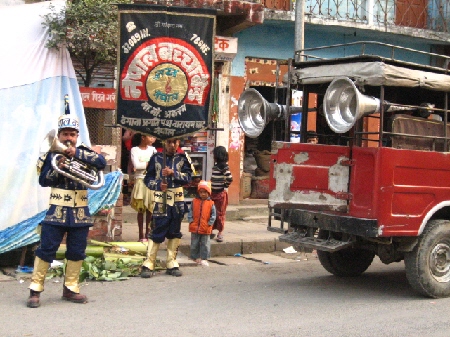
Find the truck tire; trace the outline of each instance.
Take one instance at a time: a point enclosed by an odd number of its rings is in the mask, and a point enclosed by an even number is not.
[[[409,282],[413,289],[423,295],[434,298],[450,297],[450,221],[446,220],[430,220],[426,227],[413,251],[405,254],[405,263],[406,275]]]
[[[351,248],[343,249],[336,252],[316,251],[321,264],[327,271],[336,276],[343,277],[353,277],[361,275],[371,264],[376,254],[367,250]],[[329,231],[323,230],[319,230],[318,238],[328,238],[329,234]]]

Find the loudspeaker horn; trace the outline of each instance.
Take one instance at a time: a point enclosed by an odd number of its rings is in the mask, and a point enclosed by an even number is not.
[[[325,117],[330,128],[337,133],[344,133],[351,129],[358,119],[368,114],[377,113],[380,111],[380,100],[374,97],[367,96],[360,93],[353,82],[348,77],[341,77],[332,81],[326,91],[323,104]]]
[[[250,88],[247,89],[240,95],[238,103],[238,121],[245,135],[251,138],[255,138],[259,136],[270,121],[279,118],[286,118],[285,106],[274,103],[267,102],[257,90]]]

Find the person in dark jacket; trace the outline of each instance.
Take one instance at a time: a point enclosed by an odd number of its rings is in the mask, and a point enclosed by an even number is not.
[[[200,181],[197,188],[198,192],[198,197],[194,198],[191,204],[188,215],[189,227],[189,231],[191,235],[190,257],[199,265],[208,266],[209,264],[207,260],[210,258],[210,235],[212,232],[212,225],[214,224],[216,217],[216,209],[213,201],[210,197],[211,193],[211,187],[209,182],[204,181]]]
[[[93,225],[88,206],[88,200],[87,187],[78,180],[66,176],[53,167],[52,161],[55,156],[61,156],[55,162],[60,171],[67,171],[64,162],[68,159],[74,159],[98,170],[103,170],[106,165],[106,160],[102,155],[98,154],[85,145],[76,146],[79,134],[79,123],[76,117],[69,114],[60,117],[58,121],[58,131],[57,135],[59,142],[66,147],[61,154],[49,152],[38,159],[39,184],[43,187],[51,187],[50,205],[45,217],[41,223],[40,244],[36,251],[33,273],[31,278],[30,295],[27,301],[27,307],[36,308],[40,306],[40,294],[44,289],[44,282],[46,274],[51,262],[55,259],[57,250],[66,234],[66,265],[62,299],[76,303],[87,303],[87,297],[80,293],[78,282],[81,267],[84,259],[89,229]]]
[[[168,239],[166,264],[167,268],[166,273],[173,276],[182,276],[176,257],[178,247],[182,236],[181,229],[181,223],[187,210],[187,206],[184,200],[184,193],[183,186],[188,184],[191,180],[193,170],[191,162],[187,154],[178,152],[179,143],[179,139],[169,139],[165,141],[165,158],[163,153],[158,152],[152,156],[148,164],[144,183],[153,193],[153,206],[149,207],[153,215],[153,229],[148,241],[147,257],[143,264],[140,275],[144,278],[151,278],[155,273],[155,266],[157,254],[160,244],[164,242],[166,238]]]

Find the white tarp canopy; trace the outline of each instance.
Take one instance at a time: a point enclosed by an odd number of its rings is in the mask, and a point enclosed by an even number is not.
[[[58,51],[46,49],[47,30],[42,26],[43,15],[49,12],[50,2],[42,2],[34,4],[7,6],[0,7],[0,43],[1,47],[0,52],[0,146],[1,150],[0,169],[0,254],[2,250],[2,231],[42,212],[48,207],[50,189],[39,187],[36,165],[41,145],[47,133],[56,127],[58,117],[64,113],[64,95],[69,94],[71,113],[78,116],[80,123],[80,142],[90,145],[88,129],[86,125],[80,93],[72,63],[68,52],[64,47]],[[50,3],[59,8],[65,5],[65,1],[54,1]]]

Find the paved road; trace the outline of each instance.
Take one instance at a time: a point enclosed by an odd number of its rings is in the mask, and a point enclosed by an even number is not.
[[[127,281],[106,283],[91,282],[81,288],[90,299],[90,303],[82,305],[60,301],[61,283],[47,282],[45,291],[42,295],[42,306],[37,309],[25,308],[28,282],[10,281],[0,282],[0,336],[197,336],[281,337],[303,336],[450,336],[450,299],[433,300],[415,295],[407,283],[402,263],[386,266],[376,261],[362,277],[347,279],[337,278],[328,274],[314,257],[289,259],[267,254],[253,254],[242,257],[215,258],[209,267],[183,267],[184,277],[177,278],[161,274],[151,279],[133,278]]]

